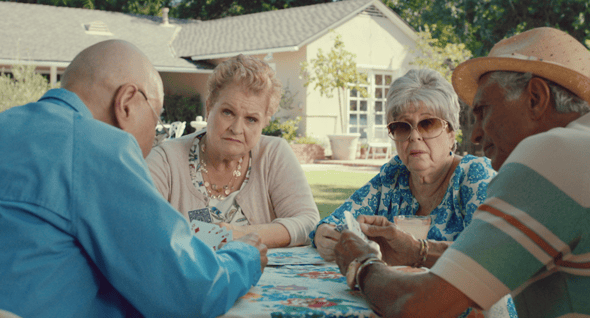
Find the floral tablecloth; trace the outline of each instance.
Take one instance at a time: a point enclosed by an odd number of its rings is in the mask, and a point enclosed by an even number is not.
[[[346,278],[340,274],[338,267],[335,263],[326,263],[313,247],[300,247],[272,249],[268,251],[269,262],[259,282],[245,296],[241,297],[224,317],[294,317],[378,317],[370,308],[360,292],[349,289],[346,283]]]
[[[317,318],[324,317],[379,317],[370,308],[363,295],[358,291],[351,290],[346,283],[346,278],[340,274],[339,268],[335,263],[325,262],[313,247],[299,247],[270,249],[267,254],[269,261],[257,285],[251,288],[249,292],[238,300],[232,308],[222,318],[255,317],[290,318],[309,317]],[[511,299],[507,296],[487,311],[471,309],[459,316],[461,318],[513,318],[508,311],[508,307],[514,306]],[[406,272],[418,272],[429,270],[425,268],[418,269],[405,266],[394,266],[395,269]]]

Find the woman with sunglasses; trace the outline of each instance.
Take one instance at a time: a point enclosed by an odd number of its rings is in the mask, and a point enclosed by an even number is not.
[[[382,167],[379,174],[358,190],[328,217],[324,218],[310,235],[316,248],[323,258],[330,261],[334,259],[333,249],[340,236],[335,226],[342,223],[344,212],[349,210],[356,219],[361,215],[383,216],[391,223],[396,215],[415,215],[430,216],[431,224],[425,243],[398,229],[396,246],[390,247],[395,253],[384,253],[384,260],[390,265],[417,265],[430,267],[442,253],[470,222],[473,213],[485,198],[488,183],[496,173],[492,168],[488,158],[469,155],[462,157],[454,153],[456,146],[455,138],[459,125],[460,108],[457,96],[450,83],[437,72],[429,69],[411,70],[391,84],[387,98],[387,114],[389,135],[394,140],[398,154]],[[424,244],[428,245],[428,256],[424,257],[425,248]]]
[[[328,217],[324,218],[309,236],[322,257],[329,261],[334,260],[334,248],[341,236],[335,226],[343,223],[345,210],[350,213],[362,223],[386,226],[394,222],[394,216],[403,215],[430,216],[431,223],[426,240],[418,239],[394,226],[386,227],[396,233],[387,233],[388,240],[381,237],[368,237],[379,243],[383,259],[389,266],[404,265],[430,268],[470,222],[477,207],[485,200],[488,183],[496,174],[488,158],[469,155],[462,157],[454,153],[456,146],[455,138],[459,125],[460,107],[457,96],[450,83],[437,72],[429,69],[411,70],[390,85],[387,100],[388,135],[394,140],[398,154],[382,167],[379,174],[358,190]],[[516,317],[513,301],[508,295],[493,306],[495,317]],[[470,308],[459,317],[467,317],[473,312]]]

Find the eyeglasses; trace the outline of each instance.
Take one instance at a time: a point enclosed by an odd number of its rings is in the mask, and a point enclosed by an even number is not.
[[[170,134],[168,130],[164,125],[160,118],[160,114],[159,116],[149,101],[146,94],[140,89],[137,90],[142,94],[146,101],[148,105],[156,117],[160,126],[161,126],[163,130],[165,135],[163,138],[167,138],[171,135]]]
[[[402,121],[396,121],[389,123],[387,127],[389,132],[389,136],[395,141],[403,141],[407,140],[410,136],[412,130],[416,129],[422,137],[424,139],[428,139],[435,138],[441,135],[443,130],[448,127],[448,122],[442,119],[435,117],[423,119],[414,127],[410,123]]]

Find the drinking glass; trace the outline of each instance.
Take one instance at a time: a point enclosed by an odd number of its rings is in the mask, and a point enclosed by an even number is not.
[[[398,228],[407,233],[411,235],[416,239],[427,239],[427,235],[429,231],[431,222],[431,217],[429,216],[403,215],[394,216],[394,222]]]

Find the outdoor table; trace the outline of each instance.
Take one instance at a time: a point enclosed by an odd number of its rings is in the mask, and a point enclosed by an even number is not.
[[[360,291],[353,291],[346,285],[346,279],[340,272],[338,266],[334,263],[325,262],[315,248],[309,246],[299,247],[268,249],[268,255],[269,262],[257,285],[251,288],[248,293],[236,301],[235,305],[222,317],[367,317],[379,317],[370,308]]]
[[[310,246],[298,247],[269,249],[267,254],[269,261],[257,285],[251,288],[247,294],[238,299],[232,308],[224,315],[219,317],[228,318],[254,317],[261,318],[265,317],[280,318],[319,317],[379,317],[370,308],[362,293],[357,290],[351,290],[346,283],[346,279],[340,272],[336,263],[324,261],[315,248]],[[505,306],[508,295],[488,310],[482,311],[474,309],[467,317],[482,317],[491,318],[510,317]],[[410,273],[428,271],[428,268],[413,268],[409,266],[393,266],[397,270]]]

